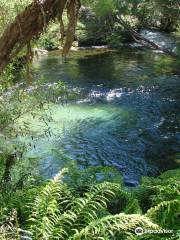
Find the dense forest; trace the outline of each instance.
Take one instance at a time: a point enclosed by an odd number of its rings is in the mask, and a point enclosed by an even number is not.
[[[71,240],[106,240],[141,239],[148,240],[169,239],[180,240],[180,195],[179,142],[180,138],[179,125],[180,55],[180,0],[174,0],[0,0],[0,240]]]

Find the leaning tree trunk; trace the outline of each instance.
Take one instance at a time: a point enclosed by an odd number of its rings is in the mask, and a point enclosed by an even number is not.
[[[177,54],[166,48],[164,48],[160,46],[152,41],[146,38],[133,29],[132,29],[128,23],[123,20],[121,16],[116,16],[116,21],[124,27],[131,35],[135,41],[147,47],[151,47],[150,48],[164,52],[164,53],[174,57],[177,57]]]
[[[39,37],[51,20],[55,19],[57,17],[62,20],[62,15],[65,8],[66,8],[67,2],[70,9],[71,7],[69,19],[73,21],[72,19],[77,20],[77,13],[78,9],[79,11],[80,1],[78,0],[35,0],[28,6],[27,6],[25,10],[19,14],[17,16],[13,22],[6,28],[0,40],[0,73],[5,68],[12,58],[16,56],[20,52],[24,46],[28,45],[31,40]],[[66,39],[66,43],[68,40],[68,44],[65,43],[64,47],[69,49],[69,47],[72,43],[75,29],[76,23],[73,23],[73,29],[70,28],[71,31],[68,36],[69,36],[70,40]],[[78,7],[77,8],[72,6],[75,3]],[[65,49],[63,53],[68,53]]]

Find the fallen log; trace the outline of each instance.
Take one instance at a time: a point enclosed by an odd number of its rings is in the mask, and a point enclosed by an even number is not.
[[[146,38],[140,34],[132,28],[131,28],[129,24],[124,21],[121,16],[116,16],[116,21],[124,27],[131,35],[134,40],[139,43],[147,47],[164,52],[164,53],[174,57],[177,57],[177,54],[168,49],[162,47],[158,45],[152,41]]]

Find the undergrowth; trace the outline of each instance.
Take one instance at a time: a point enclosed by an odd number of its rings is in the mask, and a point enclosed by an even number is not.
[[[84,170],[74,177],[68,171],[68,169],[64,169],[57,174],[54,178],[43,185],[36,186],[30,185],[23,190],[18,190],[0,207],[1,213],[0,219],[1,223],[0,228],[0,240],[26,239],[33,240],[54,240],[59,239],[70,240],[81,240],[136,239],[154,240],[159,239],[179,239],[180,235],[179,230],[179,219],[180,207],[179,190],[180,173],[179,169],[167,171],[157,178],[143,178],[140,186],[130,190],[124,187],[120,178],[110,182],[104,180],[95,181],[92,176],[93,181],[86,181],[86,185],[82,186],[93,170],[91,167],[89,170]],[[141,228],[145,231],[151,231],[151,233],[147,232],[139,236],[135,232],[135,228]],[[72,181],[76,181],[76,186],[72,185]],[[97,171],[94,172],[100,171],[99,167]],[[1,202],[3,200],[1,195]]]

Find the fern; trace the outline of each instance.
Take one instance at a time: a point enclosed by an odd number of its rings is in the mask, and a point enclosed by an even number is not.
[[[41,190],[35,199],[34,203],[29,206],[29,211],[33,211],[28,220],[29,224],[25,226],[28,231],[21,229],[17,216],[13,222],[9,222],[5,221],[0,228],[0,240],[17,240],[21,239],[36,240],[91,240],[96,239],[109,240],[114,239],[141,240],[153,240],[166,239],[170,235],[160,234],[144,234],[138,237],[135,233],[135,229],[138,227],[151,230],[160,230],[161,228],[178,229],[178,213],[180,212],[179,187],[176,180],[173,184],[172,172],[169,180],[162,177],[155,179],[146,178],[147,185],[144,184],[135,191],[129,192],[123,188],[121,183],[104,182],[92,185],[88,184],[85,189],[81,190],[68,187],[66,183],[62,181],[64,173],[67,173],[67,169],[64,169],[45,185]],[[140,207],[141,203],[146,204],[143,200],[148,202],[150,208],[144,216]],[[177,240],[180,232],[175,232],[171,236],[173,240]]]
[[[175,228],[179,222],[180,212],[180,201],[178,200],[172,200],[170,201],[165,201],[152,208],[148,210],[146,216],[147,216],[152,219],[159,224],[164,227],[166,227]]]
[[[60,183],[62,183],[63,174],[64,175],[67,171],[67,169],[64,169],[51,180],[44,188],[41,192],[36,198],[32,208],[32,214],[30,220],[29,218],[30,224],[30,229],[35,237],[35,239],[49,239],[49,238],[52,234],[52,233],[54,226],[58,220],[58,216],[63,209],[64,206],[62,204],[63,201],[67,200],[69,196],[68,191],[65,185]]]
[[[76,198],[70,202],[67,206],[68,210],[63,213],[63,214],[59,216],[58,221],[54,229],[54,231],[52,235],[52,239],[67,239],[67,235],[68,236],[74,233],[75,229],[80,229],[88,224],[92,221],[98,219],[98,217],[104,212],[108,212],[106,211],[107,205],[107,203],[114,195],[113,189],[114,191],[119,186],[116,184],[105,183],[107,182],[99,184],[98,184],[90,188],[89,191],[84,194],[84,197],[80,197]]]
[[[62,194],[69,190],[65,189],[62,191],[64,184],[61,183],[62,171],[60,174],[48,183],[36,199],[34,204],[32,217],[30,218],[32,224],[31,229],[33,233],[34,239],[67,239],[74,235],[75,232],[79,231],[89,225],[92,221],[97,221],[101,218],[109,215],[108,208],[108,204],[117,196],[122,197],[126,196],[126,201],[130,195],[124,191],[120,190],[121,185],[114,183],[105,182],[91,186],[84,194],[82,197],[75,197],[69,192],[69,198],[63,198]],[[63,204],[67,204],[65,208],[61,208]],[[133,206],[128,205],[129,210]]]
[[[142,183],[138,188],[133,191],[134,197],[135,198],[137,198],[143,211],[144,212],[145,212],[149,209],[165,201],[169,201],[177,199],[179,199],[180,193],[180,169],[175,169],[177,170],[170,170],[164,173],[157,178],[153,178],[147,177],[143,178]]]
[[[157,225],[153,223],[146,217],[137,214],[131,215],[127,215],[123,213],[116,215],[110,215],[100,219],[96,221],[94,221],[80,231],[75,232],[77,233],[70,239],[77,240],[85,240],[112,239],[124,239],[128,237],[133,237],[133,234],[135,237],[135,228],[138,227],[143,227],[141,228],[156,230],[161,228]]]

